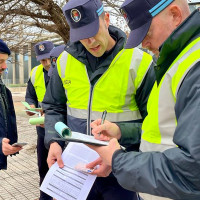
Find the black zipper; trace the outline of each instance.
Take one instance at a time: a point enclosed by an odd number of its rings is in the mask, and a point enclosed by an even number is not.
[[[91,86],[89,97],[88,112],[87,127],[87,135],[91,135],[91,130],[90,126],[91,120],[91,103],[93,94],[93,90],[94,86]]]

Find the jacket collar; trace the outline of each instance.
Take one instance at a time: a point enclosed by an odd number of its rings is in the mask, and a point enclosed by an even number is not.
[[[197,9],[177,28],[163,44],[160,48],[160,53],[159,57],[157,61],[157,65],[155,68],[156,77],[158,84],[172,63],[185,47],[194,40],[198,37],[200,37],[200,9]]]
[[[78,60],[83,63],[87,65],[88,64],[86,55],[86,51],[87,51],[82,44],[78,41],[79,42],[71,43],[67,43],[69,44],[65,47],[65,51],[66,51]],[[113,53],[118,52],[123,49],[126,39],[126,34],[124,32],[117,28],[113,26],[109,26],[109,31],[110,35],[117,39],[116,45],[115,46],[113,50]]]

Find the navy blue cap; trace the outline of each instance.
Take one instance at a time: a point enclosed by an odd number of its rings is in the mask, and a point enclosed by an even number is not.
[[[57,59],[62,52],[63,52],[66,45],[61,45],[59,46],[58,46],[52,49],[50,53],[51,62],[51,66],[48,72],[48,76],[51,76],[56,65],[56,63]]]
[[[4,41],[0,39],[0,53],[2,53],[10,55],[11,53],[10,49],[8,47]]]
[[[61,53],[63,52],[66,45],[62,45],[55,47],[51,50],[50,55],[50,57],[53,57],[58,58]]]
[[[149,29],[153,18],[163,10],[175,0],[126,0],[122,5],[120,10],[125,19],[126,20],[131,31],[126,44],[125,48],[132,48],[138,46],[144,39]]]
[[[101,0],[70,0],[63,8],[63,12],[70,27],[70,41],[73,42],[88,38],[95,36],[98,32],[99,28],[99,16],[103,13],[104,9]]]
[[[39,61],[43,59],[50,58],[50,53],[51,51],[54,47],[53,43],[49,41],[42,41],[38,43],[34,46],[34,47],[37,58],[37,61]]]

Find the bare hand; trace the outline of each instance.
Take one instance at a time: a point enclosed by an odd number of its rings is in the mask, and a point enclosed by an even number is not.
[[[32,116],[36,114],[31,112],[27,111],[26,112],[28,116]],[[35,108],[35,105],[31,104],[33,105],[30,105],[31,108]],[[25,109],[27,109],[26,107]]]
[[[2,150],[3,154],[7,156],[8,155],[15,154],[15,153],[20,151],[22,148],[23,147],[13,147],[13,146],[9,144],[10,140],[6,138],[3,138],[2,141]]]
[[[86,167],[92,169],[96,169],[91,173],[89,174],[97,175],[99,177],[106,177],[110,175],[108,174],[110,174],[112,170],[111,166],[106,165],[101,158],[98,158],[98,159],[86,165]]]
[[[45,115],[43,111],[44,110],[40,110],[37,112],[40,112],[41,116],[44,116]]]
[[[94,135],[95,139],[101,140],[108,141],[112,138],[115,138],[119,140],[121,137],[121,131],[119,127],[114,123],[108,122],[110,121],[105,120],[104,124],[101,125],[101,119],[99,119],[95,120],[95,121],[91,123],[92,133]],[[102,134],[99,134],[100,133]]]
[[[40,127],[45,128],[45,124],[40,124],[36,125],[36,126]],[[45,115],[41,110],[41,117],[45,117]]]
[[[120,149],[120,146],[117,140],[118,139],[112,138],[114,139],[111,139],[108,146],[102,146],[88,145],[87,143],[87,146],[94,150],[99,154],[102,159],[102,160],[105,165],[112,166],[112,159],[113,155],[116,150]]]
[[[62,148],[60,146],[57,142],[53,142],[55,143],[51,143],[47,159],[47,163],[49,167],[49,168],[57,161],[59,167],[62,168],[64,167],[64,164],[61,157],[62,152]]]
[[[38,124],[40,125],[35,125],[39,127],[45,128],[45,125],[43,124]]]

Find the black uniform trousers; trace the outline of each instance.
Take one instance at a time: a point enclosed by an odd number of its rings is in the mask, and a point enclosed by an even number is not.
[[[87,200],[138,200],[137,195],[135,192],[131,191],[129,191],[120,186],[115,177],[111,174],[110,176],[106,177],[97,177],[93,186],[87,198]]]
[[[49,169],[47,163],[48,150],[45,147],[44,143],[45,129],[41,127],[36,126],[37,134],[38,135],[37,142],[37,157],[38,165],[40,180],[40,185],[41,185],[45,177],[45,176]],[[40,192],[40,200],[51,200],[54,199],[45,193],[41,191]]]

